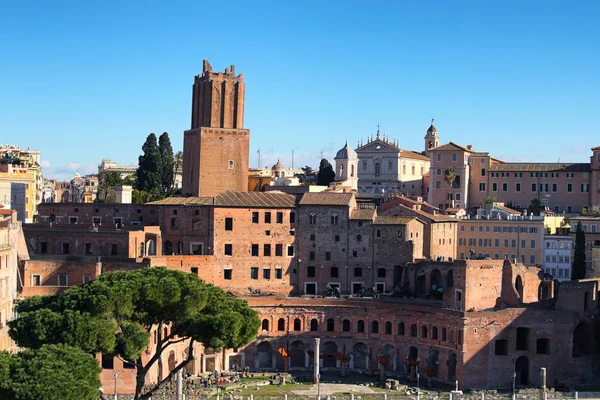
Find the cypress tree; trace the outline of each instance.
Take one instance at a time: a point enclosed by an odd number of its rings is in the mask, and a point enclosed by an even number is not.
[[[143,146],[142,145],[143,154],[139,156],[137,189],[151,194],[151,199],[160,198],[161,191],[161,174],[162,168],[161,155],[157,143],[157,139],[155,134],[151,133],[147,138]]]
[[[320,163],[319,170],[317,176],[317,185],[327,186],[333,181],[335,177],[335,173],[331,164],[326,159],[322,159]]]
[[[174,179],[174,173],[175,161],[171,142],[168,133],[164,132],[158,139],[158,146],[161,157],[161,184],[162,194],[165,196],[171,193]]]
[[[577,227],[576,235],[575,240],[574,255],[572,269],[572,274],[571,279],[573,280],[584,279],[586,275],[586,262],[585,245],[586,243],[585,234],[582,227],[581,221],[579,221]]]

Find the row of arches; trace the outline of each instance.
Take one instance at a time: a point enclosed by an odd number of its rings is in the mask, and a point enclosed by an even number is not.
[[[457,363],[457,354],[453,351],[448,351],[445,355],[445,361],[441,363],[441,350],[434,347],[429,348],[421,358],[417,347],[411,346],[406,350],[402,350],[389,343],[382,346],[375,352],[363,342],[357,342],[348,348],[332,340],[323,342],[321,348],[320,360],[322,368],[340,368],[342,362],[338,356],[341,351],[348,357],[346,364],[350,370],[367,370],[369,366],[377,368],[381,365],[388,372],[400,371],[409,372],[411,366],[418,364],[420,369],[427,369],[430,376],[434,376],[451,381],[455,379]],[[261,342],[256,346],[255,369],[272,369],[283,368],[283,363],[288,362],[289,368],[311,368],[314,363],[314,352],[311,347],[300,340],[295,340],[285,347],[289,356],[286,360],[277,353],[276,344],[268,341]],[[445,365],[443,376],[440,376],[440,365]]]
[[[376,320],[372,320],[368,323],[361,319],[357,320],[353,328],[352,323],[349,319],[342,319],[341,330],[343,332],[369,333],[378,334],[418,337],[426,339],[454,342],[454,331],[445,327],[431,326],[422,323],[420,327],[415,323],[407,324],[401,320],[396,325],[389,320],[381,324]],[[328,318],[325,322],[323,331],[330,332],[335,332],[339,330],[339,326],[336,327],[336,322],[334,318]],[[309,319],[308,328],[309,331],[319,331],[319,321],[315,318]],[[277,321],[276,331],[285,332],[287,327],[285,318],[279,318]],[[302,331],[302,322],[300,318],[295,318],[292,323],[291,331]],[[261,324],[261,330],[265,332],[270,331],[270,320],[265,318]]]

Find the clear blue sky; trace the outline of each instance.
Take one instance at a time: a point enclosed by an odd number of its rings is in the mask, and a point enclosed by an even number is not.
[[[375,131],[379,122],[382,132],[399,139],[401,147],[421,151],[425,132],[433,116],[443,142],[456,141],[508,161],[588,161],[592,146],[600,145],[600,0],[587,1],[272,1],[150,2],[110,1],[4,2],[0,11],[0,142],[40,149],[47,177],[70,178],[77,169],[81,174],[94,172],[102,158],[110,158],[122,164],[136,164],[142,143],[150,132],[169,132],[175,150],[182,150],[182,132],[190,127],[191,87],[194,75],[201,73],[203,59],[208,59],[216,71],[234,63],[246,80],[246,128],[251,129],[251,166],[257,166],[256,149],[262,149],[263,165],[276,163],[278,156],[287,167],[295,150],[295,166],[317,165],[320,153],[331,159],[347,138],[352,146]]]

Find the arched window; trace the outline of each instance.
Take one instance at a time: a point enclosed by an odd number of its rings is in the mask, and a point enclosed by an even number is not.
[[[359,320],[357,323],[357,332],[364,332],[365,330],[365,325],[363,320]]]
[[[380,173],[381,167],[379,162],[376,162],[375,165],[375,175],[380,175]]]
[[[412,324],[410,328],[410,336],[415,337],[417,337],[417,326],[416,324]]]
[[[300,319],[296,318],[295,320],[294,318],[294,331],[300,331],[301,329],[301,323]]]
[[[438,328],[434,326],[433,328],[432,326],[431,338],[435,340],[439,339],[438,338]]]
[[[327,321],[327,331],[329,332],[333,332],[335,327],[335,323],[333,318],[329,318]]]
[[[353,163],[350,167],[350,176],[353,177],[354,177],[354,167]]]
[[[269,321],[267,319],[263,319],[262,322],[262,331],[268,331],[269,329]]]
[[[335,213],[331,215],[331,224],[334,225],[338,225],[338,221],[339,219],[338,214]]]
[[[332,267],[330,271],[330,277],[335,278],[337,278],[339,275],[339,271],[338,267]]]
[[[444,341],[448,340],[447,339],[447,332],[446,328],[442,328],[441,336],[441,340]]]
[[[388,322],[385,323],[385,334],[391,335],[392,333],[392,323],[388,321]]]
[[[378,274],[378,278],[385,278],[386,276],[386,269],[384,268],[378,268],[377,273]]]
[[[285,329],[285,322],[284,318],[280,318],[278,321],[278,331],[284,331]]]
[[[314,225],[316,224],[316,215],[315,213],[311,213],[309,216],[309,224]]]
[[[171,218],[171,228],[176,229],[178,229],[180,225],[179,218],[175,217]]]
[[[350,330],[350,320],[346,319],[344,319],[342,325],[342,330],[345,332],[349,332]]]
[[[400,322],[398,325],[398,335],[402,335],[401,336],[405,335],[405,326],[404,322]]]
[[[428,329],[426,325],[422,325],[421,330],[421,337],[424,338],[428,338]]]
[[[341,177],[343,176],[343,172],[344,168],[343,165],[340,165],[339,168],[339,172],[338,176]]]
[[[372,321],[371,324],[371,333],[379,333],[379,326],[378,321]]]
[[[318,323],[317,319],[311,319],[310,324],[310,330],[313,331],[318,331]]]

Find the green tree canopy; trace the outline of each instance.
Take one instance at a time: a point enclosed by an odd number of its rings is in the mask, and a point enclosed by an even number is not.
[[[175,159],[170,139],[168,133],[164,132],[158,139],[158,146],[161,158],[161,169],[160,173],[161,177],[161,191],[163,196],[166,196],[170,194],[172,190],[174,179]]]
[[[96,359],[80,349],[64,345],[44,345],[37,349],[28,349],[15,354],[0,352],[0,399],[7,400],[98,400],[101,383],[99,376],[101,370]]]
[[[571,279],[574,280],[585,279],[586,275],[586,259],[585,246],[586,242],[585,233],[582,227],[581,221],[579,221],[577,227],[575,241],[574,253],[572,269],[572,274]]]
[[[536,198],[535,198],[533,199],[532,199],[529,206],[528,205],[528,210],[531,214],[536,215],[540,215],[540,214],[542,210],[542,204],[540,200]]]
[[[138,162],[137,179],[137,189],[149,193],[153,200],[165,197],[162,193],[162,163],[161,154],[157,144],[157,139],[155,134],[151,133],[147,138],[143,146],[142,145],[143,154],[139,156]]]
[[[146,399],[159,387],[194,359],[193,344],[199,342],[214,349],[240,347],[250,342],[256,335],[260,322],[255,311],[250,308],[246,302],[224,293],[221,289],[204,283],[196,275],[160,268],[152,268],[125,272],[120,271],[103,274],[88,284],[70,288],[61,295],[27,298],[18,305],[19,318],[9,323],[11,336],[19,346],[37,349],[46,344],[64,343],[90,353],[113,354],[134,362],[137,374],[135,399]],[[168,376],[147,393],[142,393],[146,375],[167,348],[182,339],[189,339],[188,358],[175,367]],[[150,334],[155,329],[159,333],[154,355],[144,363],[140,355],[148,347]],[[161,335],[164,327],[170,327],[168,336]]]
[[[335,177],[335,173],[331,164],[326,159],[322,159],[320,163],[319,170],[317,176],[317,185],[328,186],[333,181]]]

